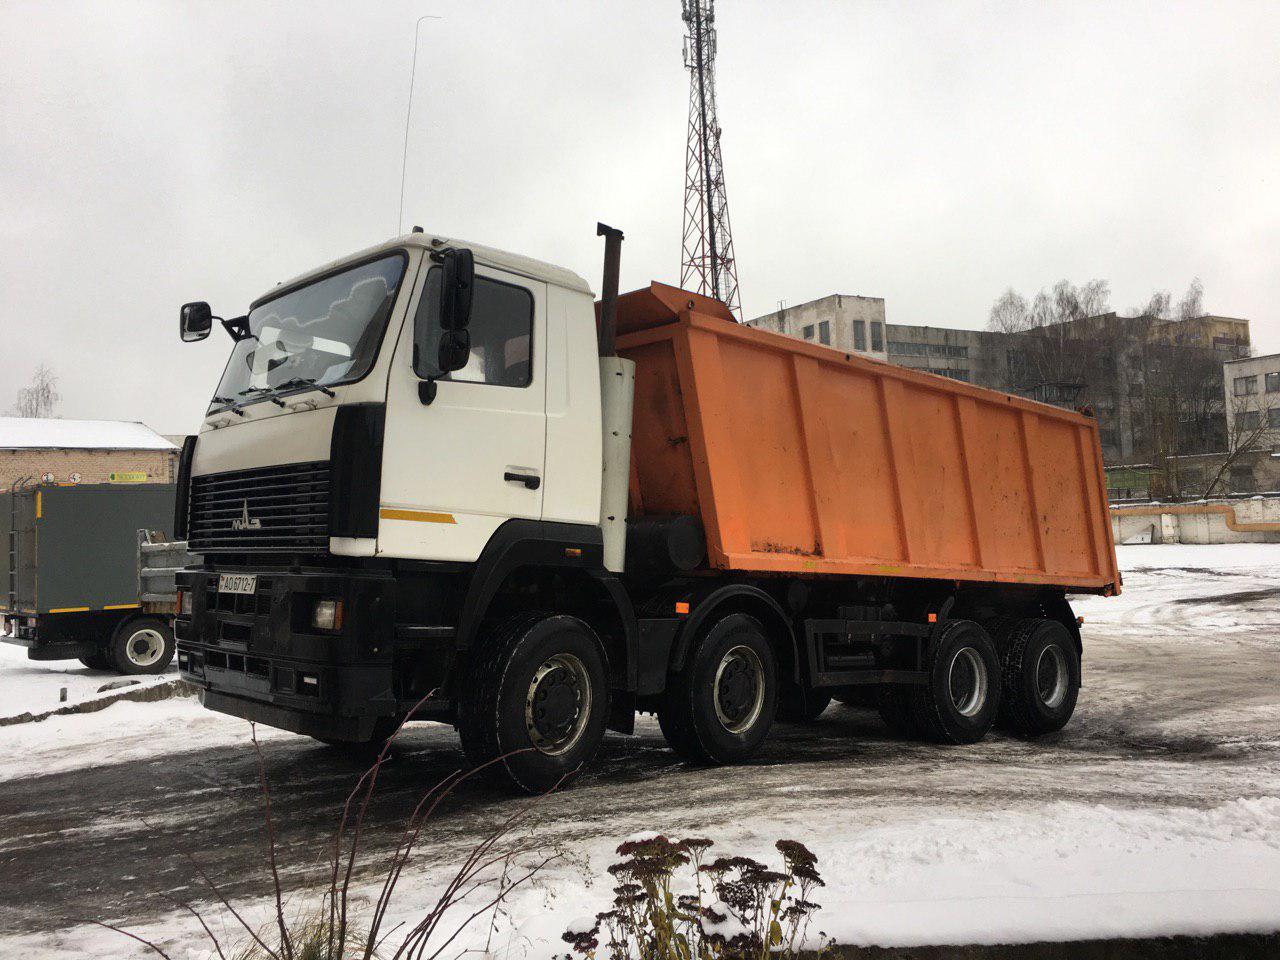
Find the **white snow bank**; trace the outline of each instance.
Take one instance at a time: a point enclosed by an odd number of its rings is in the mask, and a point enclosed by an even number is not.
[[[1221,570],[1273,568],[1280,563],[1280,543],[1238,543],[1230,544],[1122,544],[1117,546],[1117,557],[1122,572],[1145,568],[1169,568],[1182,567]]]
[[[76,449],[177,450],[175,445],[140,422],[38,418],[0,417],[0,449],[26,449],[71,448]]]
[[[151,703],[119,701],[95,713],[58,715],[44,720],[0,727],[0,781],[165,756],[178,761],[183,753],[222,746],[249,748],[249,723],[205,710],[194,697],[178,697]],[[257,733],[260,740],[294,735],[260,726]]]
[[[65,703],[74,703],[96,697],[101,686],[122,678],[114,672],[93,670],[82,665],[78,660],[60,661],[29,661],[26,648],[7,643],[0,643],[0,716],[10,717],[28,713],[42,713],[62,706],[61,691],[65,688],[68,694]],[[176,677],[176,667],[163,675],[133,677],[144,685],[167,681]]]
[[[782,812],[778,819],[712,832],[718,850],[774,861],[773,837],[799,838],[815,851],[826,884],[813,897],[822,905],[809,930],[811,946],[818,946],[820,934],[844,944],[890,946],[1018,942],[1273,931],[1280,920],[1280,797],[1240,799],[1204,810],[1175,807],[1125,811],[1098,805],[1055,803],[1019,811],[973,816],[942,816],[863,830],[816,820],[799,809]],[[469,951],[507,958],[532,958],[564,953],[563,932],[591,928],[585,916],[609,908],[611,881],[604,871],[611,859],[613,841],[588,843],[589,875],[579,866],[553,867],[507,902],[494,928],[483,917],[452,945],[453,954]],[[54,934],[9,938],[2,945],[19,956],[55,954],[64,960],[102,956],[145,957],[147,950],[101,928],[77,927]],[[397,906],[386,925],[416,920],[409,905],[433,902],[448,865],[433,870],[425,847],[400,884]],[[161,922],[130,928],[181,957],[184,947],[205,948],[190,916],[176,914]],[[255,921],[269,919],[271,904],[266,901],[237,906]],[[738,928],[728,922],[715,930],[731,936]]]

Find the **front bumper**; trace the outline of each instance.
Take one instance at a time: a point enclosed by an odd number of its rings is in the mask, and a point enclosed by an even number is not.
[[[184,571],[177,576],[179,588],[192,594],[192,613],[174,620],[180,676],[201,688],[202,702],[211,709],[307,735],[353,740],[368,739],[377,718],[397,715],[394,669],[394,579],[376,571],[333,569],[292,571],[234,569]],[[311,608],[317,599],[342,600],[344,615],[340,631],[319,631],[310,625]],[[218,592],[220,572],[257,575],[257,587],[253,596]]]

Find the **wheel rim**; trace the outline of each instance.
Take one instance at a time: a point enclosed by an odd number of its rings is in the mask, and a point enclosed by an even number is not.
[[[1061,649],[1055,644],[1050,644],[1039,655],[1036,666],[1036,678],[1037,692],[1042,704],[1051,709],[1055,709],[1063,703],[1067,695],[1069,673],[1065,657]]]
[[[727,731],[737,734],[750,729],[758,719],[763,709],[765,684],[763,663],[757,653],[750,647],[739,645],[726,652],[717,669],[714,685],[713,698],[718,720]]]
[[[988,673],[985,661],[977,650],[971,647],[964,647],[958,651],[953,658],[949,669],[948,684],[952,705],[963,717],[972,717],[979,713],[986,704],[988,687]]]
[[[532,677],[526,698],[525,715],[526,728],[533,746],[545,755],[559,755],[571,750],[582,738],[590,718],[592,700],[590,675],[582,661],[572,654],[562,653],[550,657],[539,666]]]
[[[163,636],[156,630],[149,628],[144,628],[133,633],[126,642],[125,647],[126,656],[133,665],[140,667],[150,667],[160,660],[163,654],[165,644]]]

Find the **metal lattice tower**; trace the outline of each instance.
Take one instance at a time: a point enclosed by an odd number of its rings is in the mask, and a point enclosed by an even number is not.
[[[714,75],[716,40],[714,21],[714,0],[682,0],[682,14],[686,27],[683,62],[690,75],[690,94],[681,269],[681,286],[724,302],[741,323],[741,307],[734,249],[730,226],[716,106]]]

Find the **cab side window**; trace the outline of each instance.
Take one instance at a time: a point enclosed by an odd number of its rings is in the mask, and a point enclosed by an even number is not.
[[[485,277],[476,275],[469,329],[471,341],[470,357],[465,367],[443,375],[437,367],[441,332],[438,325],[441,267],[433,266],[428,273],[426,287],[415,316],[414,343],[414,371],[422,378],[489,384],[511,387],[527,387],[531,381],[532,360],[533,296],[526,288]]]

